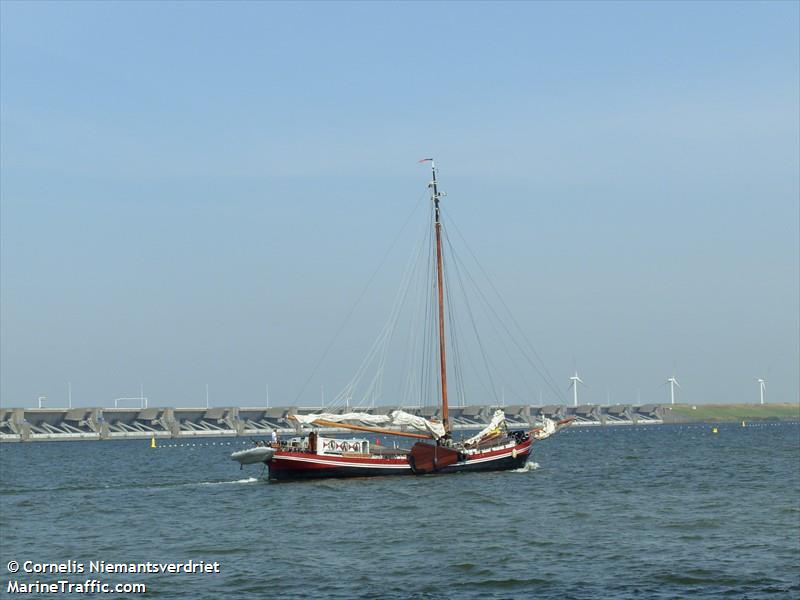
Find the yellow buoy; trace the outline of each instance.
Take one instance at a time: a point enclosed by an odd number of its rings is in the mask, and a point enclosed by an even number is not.
[[[151,437],[150,448],[157,448],[155,436],[154,435]]]
[[[718,434],[718,429],[719,428],[716,427],[712,428],[712,433],[716,434],[717,432]]]
[[[744,421],[742,421],[741,425],[743,426],[741,427],[746,427],[746,422]]]

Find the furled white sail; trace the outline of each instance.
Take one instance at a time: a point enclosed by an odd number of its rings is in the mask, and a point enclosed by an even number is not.
[[[533,437],[537,440],[541,440],[545,439],[549,437],[559,429],[559,428],[556,422],[548,418],[544,417],[543,419],[541,428],[534,429],[532,433]]]
[[[305,415],[296,414],[292,416],[298,423],[309,425],[313,423],[317,420],[324,420],[333,422],[356,421],[372,425],[380,425],[387,424],[391,421],[388,415],[376,415],[360,412],[350,412],[341,414],[327,413],[316,413]]]
[[[479,433],[465,441],[463,445],[467,446],[474,445],[491,433],[499,428],[505,421],[505,416],[504,411],[497,409],[494,414],[489,424],[482,430]]]
[[[340,414],[324,413],[316,413],[304,415],[297,414],[292,416],[299,424],[310,425],[319,420],[334,422],[355,421],[370,425],[393,426],[406,426],[431,435],[436,440],[446,435],[443,423],[435,422],[397,409],[388,415],[377,415],[360,412],[353,412]]]
[[[395,410],[390,415],[392,424],[400,426],[408,426],[423,432],[430,433],[435,439],[439,439],[445,435],[445,429],[442,423],[428,420],[424,418],[407,413],[401,410]]]

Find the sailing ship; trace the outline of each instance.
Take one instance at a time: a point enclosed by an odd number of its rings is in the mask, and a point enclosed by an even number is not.
[[[523,467],[530,456],[533,442],[545,439],[572,422],[573,418],[556,421],[546,418],[530,430],[510,430],[501,409],[495,410],[490,422],[481,431],[467,439],[454,439],[449,414],[447,368],[446,317],[442,232],[440,201],[445,194],[439,191],[435,163],[430,157],[419,162],[430,162],[432,177],[429,186],[433,217],[433,242],[435,246],[435,264],[434,275],[438,361],[439,419],[429,419],[401,410],[395,410],[385,414],[370,412],[322,412],[290,415],[298,430],[312,428],[307,434],[271,444],[271,451],[261,448],[235,453],[231,458],[243,464],[263,463],[267,465],[270,480],[294,480],[333,477],[359,477],[508,470]],[[409,449],[386,447],[365,438],[340,439],[321,435],[320,428],[350,430],[367,433],[402,437],[417,440]]]

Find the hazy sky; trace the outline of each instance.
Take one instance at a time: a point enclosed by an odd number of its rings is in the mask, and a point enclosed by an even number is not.
[[[64,406],[70,381],[75,404],[107,406],[117,397],[138,395],[140,381],[153,404],[184,406],[204,403],[206,382],[214,405],[263,403],[268,382],[273,403],[294,404],[303,383],[426,187],[428,172],[416,159],[436,156],[448,209],[564,391],[575,363],[588,386],[581,397],[592,403],[665,401],[663,382],[676,369],[684,402],[757,401],[757,376],[768,379],[768,401],[798,401],[799,377],[800,19],[798,2],[534,3],[189,3],[1,2],[1,20],[2,370],[1,405],[32,406],[41,394]],[[317,403],[322,383],[333,394],[355,371],[388,312],[403,265],[427,216],[421,210],[299,401]],[[513,375],[502,385],[525,391]],[[474,389],[471,402],[486,400]]]

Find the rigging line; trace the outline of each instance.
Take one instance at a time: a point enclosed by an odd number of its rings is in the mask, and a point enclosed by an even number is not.
[[[428,306],[427,299],[427,290],[429,283],[427,270],[429,266],[429,257],[427,253],[421,253],[419,273],[417,282],[413,328],[412,352],[408,368],[409,393],[413,392],[416,396],[410,396],[409,400],[413,400],[413,405],[420,406],[423,393],[422,380],[425,361],[425,328],[427,321],[426,313]],[[430,229],[426,224],[427,230],[425,249],[429,251],[431,243],[430,239],[432,234]]]
[[[337,396],[331,406],[336,405],[349,392],[351,396],[359,386],[364,375],[378,356],[379,358],[376,373],[357,406],[362,407],[367,401],[369,394],[380,394],[380,388],[382,384],[383,366],[385,362],[385,356],[392,338],[393,332],[406,297],[412,276],[416,256],[421,250],[422,245],[419,241],[412,250],[395,296],[389,316],[364,359],[351,380]]]
[[[381,396],[386,361],[388,353],[398,321],[410,289],[413,275],[413,268],[416,263],[416,256],[418,252],[418,248],[414,248],[409,259],[395,302],[392,313],[389,320],[386,335],[380,352],[380,356],[377,367],[377,372],[373,381],[365,394],[372,393],[374,407],[374,399]]]
[[[420,262],[416,300],[416,329],[414,333],[412,360],[420,362],[409,362],[408,375],[409,382],[414,381],[409,384],[409,390],[415,390],[416,394],[412,405],[421,406],[421,400],[423,393],[425,377],[427,326],[427,315],[428,305],[427,296],[429,283],[428,278],[428,272],[430,260],[431,233],[430,228],[426,222],[427,234],[425,240],[424,252],[420,257]],[[432,205],[429,210],[429,218],[432,218]]]
[[[423,337],[423,360],[421,372],[419,406],[427,405],[436,385],[432,380],[432,358],[434,350],[433,345],[433,331],[434,325],[432,313],[435,301],[434,294],[433,271],[435,267],[434,262],[434,245],[433,228],[429,228],[427,266],[425,277],[425,284],[423,301],[425,306]],[[433,223],[434,208],[431,203],[429,221]]]
[[[455,295],[450,293],[450,281],[448,276],[448,300],[453,308],[450,312],[450,325],[453,332],[452,343],[455,358],[454,363],[454,369],[457,385],[456,389],[459,394],[461,408],[466,405],[466,395],[467,391],[464,373],[464,364],[463,357],[465,353],[469,356],[468,348],[461,342],[467,338],[463,333],[463,329],[457,316],[455,305],[451,299],[451,295]],[[460,314],[460,307],[458,310],[458,314]]]
[[[408,329],[406,336],[405,351],[400,373],[402,378],[399,398],[401,403],[409,403],[413,395],[414,383],[411,375],[412,367],[416,362],[416,342],[419,317],[417,310],[412,310],[411,319],[411,325]],[[415,280],[414,295],[417,296],[418,281]]]
[[[399,375],[400,377],[398,389],[399,393],[399,397],[404,398],[406,386],[406,380],[407,366],[409,358],[409,341],[413,333],[413,313],[411,314],[411,321],[412,325],[405,330],[404,341],[403,343],[404,349],[402,353],[402,360],[400,363],[400,368]],[[413,290],[416,290],[416,277],[412,281]]]
[[[469,245],[456,224],[448,214],[449,219],[457,233],[464,243],[466,248],[481,271],[508,314],[519,333],[528,346],[530,350],[539,362],[542,369],[550,380],[548,383],[554,390],[558,390],[557,393],[558,397],[564,402],[566,401],[555,383],[555,380],[547,368],[546,364],[535,349],[530,341],[525,335],[521,327],[514,317],[513,313],[508,307],[486,271]]]
[[[454,378],[456,397],[460,399],[459,406],[464,406],[464,387],[463,372],[461,368],[462,358],[460,343],[460,331],[456,326],[457,320],[455,317],[456,308],[452,298],[450,277],[449,260],[443,252],[442,259],[444,290],[446,298],[446,305],[448,308],[447,315],[450,332],[450,345],[454,359],[451,361]],[[446,230],[444,235],[447,240]],[[444,224],[442,224],[442,230],[444,230]]]
[[[428,247],[428,238],[431,234],[430,229],[426,223],[423,242],[420,246],[414,270],[416,276],[413,281],[414,287],[412,295],[418,300],[410,307],[411,317],[411,324],[406,337],[406,352],[400,373],[404,374],[400,396],[401,406],[404,402],[411,407],[412,398],[417,405],[415,397],[416,381],[414,374],[417,367],[418,343],[422,321],[422,313],[425,303],[419,301],[420,291],[428,279],[423,279],[424,275],[423,267],[425,254],[423,250]]]
[[[545,376],[537,365],[533,362],[519,342],[514,336],[489,302],[474,280],[467,270],[467,275],[473,285],[478,292],[479,297],[483,302],[483,306],[492,325],[494,328],[494,323],[491,318],[493,316],[496,321],[505,331],[509,340],[516,346],[520,353],[548,387],[552,387],[552,383]],[[510,361],[519,374],[526,386],[531,392],[532,388],[514,359],[502,335],[495,329],[505,352],[509,357]]]
[[[421,408],[424,400],[427,406],[427,401],[425,397],[430,395],[433,388],[431,365],[433,348],[432,331],[434,327],[432,313],[434,303],[433,272],[434,265],[433,234],[432,229],[429,225],[427,267],[425,278],[424,296],[422,298],[425,307],[422,343],[422,367],[420,371],[420,395],[418,404]],[[429,224],[434,221],[434,206],[430,204]]]
[[[449,273],[445,269],[445,276],[447,279],[445,285],[445,291],[449,308],[448,315],[448,322],[451,333],[450,338],[450,345],[453,357],[452,361],[452,368],[454,375],[455,385],[454,389],[456,397],[458,401],[457,406],[464,406],[465,389],[462,365],[463,364],[461,342],[461,331],[457,324],[456,313],[454,305],[452,301],[449,277]]]
[[[369,287],[377,274],[384,264],[394,247],[397,243],[406,227],[418,209],[428,192],[423,192],[399,230],[396,236],[372,273],[357,299],[348,312],[328,345],[306,380],[300,389],[295,399],[295,404],[297,403],[308,385],[327,356],[328,353],[366,293]]]
[[[436,257],[435,240],[432,233],[429,254],[430,259],[428,277],[428,326],[426,331],[428,356],[426,360],[428,396],[425,402],[425,406],[431,406],[439,403],[441,396],[441,379],[438,372],[437,356],[438,350],[437,346],[438,328],[438,311],[437,284],[435,279],[436,265]]]
[[[478,382],[486,394],[486,398],[493,397],[496,399],[496,392],[485,384],[484,377],[477,377]],[[477,375],[481,371],[476,365],[471,352],[468,349],[465,353],[469,362],[473,374]],[[484,354],[484,368],[490,381],[492,381],[491,370]],[[459,282],[462,293],[466,296],[465,289],[459,275]],[[471,311],[471,307],[469,305],[468,301],[464,300],[467,305],[468,315]],[[475,323],[470,314],[473,327],[473,333],[475,333]],[[480,340],[478,338],[478,345],[480,350],[483,351]],[[461,356],[461,352],[459,350],[459,356]]]
[[[467,269],[466,274],[478,292],[480,298],[506,332],[509,338],[514,344],[533,369],[539,374],[545,384],[565,403],[566,401],[559,388],[547,370],[542,360],[531,345],[531,349],[541,365],[538,365],[533,361],[517,339],[511,332],[506,324],[485,296],[480,287]],[[528,341],[521,329],[488,275],[485,269],[481,266],[474,253],[469,247],[466,241],[454,224],[456,230],[492,289],[500,300],[515,325],[516,325],[520,335],[524,341]]]
[[[405,337],[405,349],[400,374],[400,395],[396,400],[402,406],[410,406],[417,403],[415,399],[417,384],[416,376],[419,375],[419,369],[415,368],[417,364],[417,358],[421,343],[421,324],[423,320],[422,311],[425,307],[426,303],[418,301],[421,292],[426,282],[424,275],[424,269],[428,257],[427,252],[430,243],[429,239],[431,234],[427,222],[424,227],[412,273],[408,297],[418,299],[407,304],[411,319],[411,324]]]
[[[487,387],[486,383],[483,377],[477,377],[478,382],[485,393],[487,398],[495,397],[496,400],[496,394],[494,390]],[[466,353],[467,359],[469,363],[473,373],[477,375],[481,371],[476,365],[471,352],[467,351]]]
[[[526,398],[524,397],[511,386],[507,386],[505,389],[506,393],[514,396],[519,399],[522,404],[530,404],[531,402],[530,397]]]
[[[477,377],[478,382],[485,393],[487,398],[496,397],[496,394],[494,390],[487,387],[483,377]],[[470,366],[472,369],[472,373],[476,374],[480,373],[480,369],[475,365],[475,361],[472,356],[472,353],[467,350],[465,353]],[[487,375],[491,380],[491,371],[487,367],[486,361],[483,368],[487,370]],[[461,352],[459,350],[459,357],[461,356]],[[463,285],[461,285],[462,291],[463,293]]]
[[[534,395],[533,388],[529,383],[513,354],[510,350],[503,335],[497,330],[494,323],[491,318],[493,316],[487,311],[488,322],[491,324],[500,342],[505,353],[508,357],[509,361],[516,371],[518,375],[531,395],[532,397]],[[499,402],[495,390],[495,400]],[[459,255],[456,261],[461,261],[462,260]],[[462,267],[465,271],[467,266],[462,264]],[[486,360],[488,364],[492,364],[490,360]],[[494,388],[496,391],[496,384],[493,383]],[[482,307],[486,310],[485,306]]]
[[[464,298],[474,335],[483,360],[483,366],[491,387],[487,388],[482,378],[477,379],[487,393],[487,395],[494,398],[497,403],[497,387],[492,374],[494,368],[487,354],[479,332],[467,291],[459,266],[460,258],[456,253],[449,236],[446,238],[450,251],[454,258],[454,265],[461,290]],[[476,374],[479,372],[472,361],[471,354],[468,353],[468,357]]]
[[[386,323],[382,328],[353,377],[343,389],[334,399],[330,406],[336,406],[340,400],[347,398],[352,398],[354,393],[365,373],[379,349],[385,336],[386,328]]]
[[[456,224],[453,222],[454,228],[464,244],[475,263],[482,273],[486,281],[503,306],[510,319],[517,329],[520,336],[530,348],[530,350],[539,362],[542,369],[549,378],[549,384],[558,387],[553,377],[549,372],[545,363],[524,333],[521,327],[492,280],[490,275],[480,262],[477,256],[470,246],[465,237],[461,232]],[[473,281],[478,290],[477,282]],[[499,321],[504,322],[496,315]],[[513,338],[509,330],[509,336]]]
[[[458,281],[463,295],[474,334],[482,357],[484,362],[484,367],[491,387],[487,389],[483,380],[479,378],[479,381],[484,389],[493,397],[496,403],[498,403],[498,398],[491,365],[480,336],[469,299],[469,298],[459,266],[459,262],[463,262],[456,253],[449,236],[449,232],[445,231],[445,239],[451,254],[454,259],[453,263]],[[468,353],[471,362],[471,357]]]

